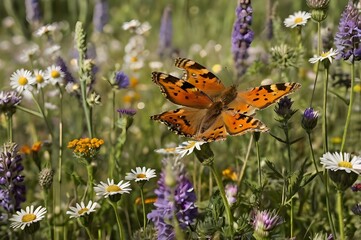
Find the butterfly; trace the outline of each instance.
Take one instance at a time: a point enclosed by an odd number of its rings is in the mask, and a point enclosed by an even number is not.
[[[272,104],[284,96],[290,94],[302,86],[298,83],[280,83],[268,85],[264,85],[245,91],[237,91],[236,86],[225,87],[218,77],[197,62],[184,58],[177,58],[175,61],[175,66],[186,71],[181,79],[171,75],[159,72],[152,72],[152,81],[159,86],[162,93],[168,100],[183,107],[156,115],[150,117],[153,120],[160,121],[169,127],[169,129],[179,135],[191,138],[197,141],[211,142],[226,139],[228,135],[237,136],[251,131],[264,132],[270,131],[260,120],[252,117],[257,109],[263,109]]]

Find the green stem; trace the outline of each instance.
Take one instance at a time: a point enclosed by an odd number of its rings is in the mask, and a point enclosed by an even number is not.
[[[37,117],[42,118],[43,118],[42,114],[38,112],[25,108],[19,105],[17,105],[16,108],[22,111],[30,114]]]
[[[329,196],[329,182],[328,173],[329,172],[325,171],[324,178],[325,184],[326,182],[325,187],[326,201],[327,215],[331,230],[333,236],[336,236],[336,230],[333,221],[331,213],[331,210]]]
[[[124,229],[121,221],[120,218],[119,214],[117,210],[117,204],[115,202],[109,201],[112,206],[114,210],[117,222],[119,233],[119,238],[120,240],[124,240],[125,239],[124,236]]]
[[[340,239],[343,240],[345,239],[344,231],[343,214],[343,209],[342,198],[343,192],[339,190],[337,192],[337,207],[338,215],[339,225]]]
[[[262,178],[261,163],[260,152],[259,143],[256,139],[255,143],[256,145],[256,150],[258,165],[258,179],[259,187],[263,186],[262,185]]]
[[[324,82],[323,95],[323,105],[322,124],[323,142],[323,150],[324,152],[328,152],[328,143],[327,124],[327,101],[328,83],[328,67],[326,67],[326,78]]]
[[[311,98],[310,105],[310,107],[312,107],[313,99],[314,99],[314,95],[315,91],[318,78],[319,73],[319,69],[320,63],[319,61],[315,64],[317,64],[316,67],[316,74],[313,87]]]
[[[286,121],[284,124],[284,131],[286,139],[287,150],[288,160],[288,171],[291,176],[292,170],[293,172],[292,168],[291,149],[289,135],[289,131],[288,124]],[[292,239],[294,232],[294,205],[293,196],[291,196],[290,209],[290,236]],[[289,190],[290,194],[292,191],[292,187],[290,184]],[[290,180],[289,183],[291,182]]]
[[[145,233],[146,230],[146,223],[147,225],[146,217],[145,204],[143,190],[143,186],[141,186],[140,189],[141,199],[142,203],[143,215],[143,229]]]
[[[48,189],[47,191],[47,189],[43,189],[44,201],[45,208],[47,209],[49,215],[50,210],[49,205]],[[48,228],[48,237],[49,239],[53,239],[53,233],[51,223],[49,218],[47,217],[46,217]]]
[[[13,142],[13,125],[12,114],[6,114],[6,117],[8,125],[8,130],[7,128],[8,132],[7,130],[8,134],[8,140],[9,142]]]
[[[84,80],[80,82],[81,89],[82,101],[83,108],[86,120],[87,127],[90,139],[91,138],[93,138],[92,124],[90,111],[90,107],[87,102],[86,85],[86,80],[85,82]],[[80,58],[79,61],[80,63]]]
[[[92,167],[91,162],[88,162],[87,167],[88,180],[88,184],[86,185],[88,185],[89,199],[92,199],[93,197],[93,165]]]
[[[346,141],[347,134],[351,119],[351,115],[353,106],[354,98],[354,92],[353,90],[355,82],[355,64],[353,60],[351,63],[351,85],[350,98],[350,102],[348,108],[347,116],[343,134],[342,142],[340,150],[341,153],[344,149],[344,148]]]
[[[59,85],[57,85],[60,93],[59,100],[60,100],[59,109],[59,120],[60,118],[59,125],[59,148],[58,165],[58,169],[59,173],[58,177],[59,187],[61,187],[62,175],[62,167],[63,149],[63,94],[61,89]],[[59,191],[61,190],[60,188]]]
[[[310,148],[311,156],[316,172],[317,176],[318,174],[322,182],[324,182],[321,175],[319,175],[319,172],[316,161],[313,148],[312,143],[311,135],[312,134],[308,133],[308,140]]]
[[[40,106],[33,93],[31,93],[32,98],[38,109],[42,116],[42,117],[44,120],[48,129],[49,133],[51,136],[51,140],[52,140],[54,136],[53,135],[52,129],[49,122],[47,117],[42,107]]]
[[[83,226],[86,231],[88,235],[90,240],[95,240],[88,227],[84,226]]]
[[[113,142],[113,138],[115,131],[116,112],[115,109],[115,96],[116,98],[115,92],[116,91],[112,90],[112,109],[111,107],[112,115],[112,121],[111,130],[109,134],[109,137],[111,145],[111,154],[109,157],[109,167],[108,169],[110,178],[113,179],[114,172],[115,166],[115,151],[114,147],[115,145]]]
[[[250,138],[246,154],[245,159],[243,162],[242,168],[241,168],[238,180],[237,181],[237,185],[240,186],[241,186],[241,182],[242,182],[245,171],[249,157],[252,147],[253,137],[254,139],[254,134],[252,134]]]
[[[231,230],[232,236],[233,234],[233,218],[228,201],[226,197],[225,190],[220,177],[215,168],[213,164],[210,164],[209,166],[214,177],[216,181],[217,186],[218,186],[221,197],[222,198],[226,213],[226,218],[229,226]]]

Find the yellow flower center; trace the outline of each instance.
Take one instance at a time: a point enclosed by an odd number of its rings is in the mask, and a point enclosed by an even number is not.
[[[146,178],[146,175],[142,173],[136,175],[137,178],[142,178],[140,179]]]
[[[132,57],[131,60],[131,62],[137,62],[138,60],[138,58],[136,57]]]
[[[332,143],[335,144],[340,144],[342,141],[343,140],[339,137],[332,137],[331,140]]]
[[[116,192],[121,191],[121,188],[119,186],[115,185],[109,185],[106,189],[107,192]]]
[[[59,78],[60,76],[60,75],[59,71],[55,70],[52,70],[51,73],[51,77],[54,78]]]
[[[45,81],[44,80],[43,76],[39,75],[36,75],[36,81],[37,83],[41,83]]]
[[[346,161],[340,161],[338,164],[339,167],[350,168],[352,168],[352,164],[350,162]]]
[[[360,84],[356,84],[358,85],[355,85],[353,89],[355,91],[353,92],[360,93],[361,91],[361,85]]]
[[[29,214],[25,214],[22,218],[22,222],[30,222],[36,219],[36,215],[31,213]]]
[[[294,21],[297,25],[298,24],[302,22],[303,22],[303,18],[301,17],[297,17],[297,19],[296,17]]]
[[[78,211],[79,216],[80,215],[90,210],[88,208],[84,208]]]
[[[19,85],[23,86],[27,84],[28,83],[28,79],[26,77],[22,76],[20,77],[19,77],[18,81]]]

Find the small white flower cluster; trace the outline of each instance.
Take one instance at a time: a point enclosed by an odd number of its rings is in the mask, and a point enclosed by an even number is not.
[[[147,22],[141,23],[137,20],[132,20],[123,24],[123,29],[131,32],[135,34],[135,35],[131,37],[125,47],[125,51],[124,62],[125,68],[134,71],[136,71],[140,69],[144,66],[145,58],[149,55],[149,51],[145,49],[146,40],[145,36],[151,28],[150,24]]]
[[[33,72],[33,73],[28,70],[22,69],[17,70],[11,75],[10,80],[10,86],[18,92],[22,93],[25,91],[29,91],[33,90],[34,85],[38,89],[44,88],[48,83],[52,83],[54,85],[62,83],[64,77],[64,73],[61,70],[59,66],[53,65],[48,67],[45,71],[36,69]]]
[[[15,229],[19,228],[22,230],[39,221],[42,220],[47,212],[46,208],[40,206],[34,210],[34,206],[32,205],[26,207],[26,210],[22,210],[18,211],[9,219],[11,222],[10,226]],[[101,182],[99,184],[95,185],[94,190],[97,196],[107,198],[112,195],[128,193],[129,194],[132,189],[130,187],[130,182],[119,181],[121,182],[115,184],[113,179],[108,178],[107,183]],[[101,206],[98,203],[90,200],[86,205],[83,201],[79,203],[76,203],[75,207],[70,206],[68,211],[66,213],[72,218],[79,218],[90,214],[91,213],[97,211],[95,210]],[[148,181],[152,178],[157,177],[154,169],[143,167],[136,167],[135,171],[132,169],[130,173],[127,173],[125,179],[130,180],[135,180],[135,182],[142,181]]]

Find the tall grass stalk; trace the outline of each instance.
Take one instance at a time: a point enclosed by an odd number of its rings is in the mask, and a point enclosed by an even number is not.
[[[352,60],[351,65],[351,82],[350,101],[348,107],[348,109],[346,121],[344,128],[342,141],[341,145],[340,152],[343,152],[345,146],[347,135],[348,130],[351,120],[351,115],[353,108],[354,97],[354,93],[355,77],[355,64],[354,60]]]

